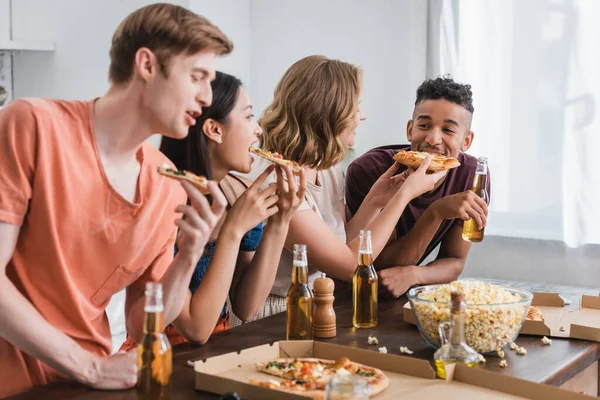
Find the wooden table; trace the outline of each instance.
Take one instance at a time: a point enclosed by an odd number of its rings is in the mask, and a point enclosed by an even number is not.
[[[506,350],[507,368],[499,368],[499,358],[489,356],[483,368],[496,372],[519,377],[526,380],[558,386],[564,386],[572,390],[580,390],[582,385],[589,388],[590,381],[595,383],[597,392],[598,372],[598,361],[600,357],[600,343],[579,340],[553,339],[552,346],[544,346],[538,336],[523,336],[518,337],[516,343],[526,348],[528,352],[525,356],[516,355],[514,351]],[[216,395],[194,391],[194,370],[186,364],[188,360],[197,360],[250,347],[285,339],[285,312],[256,322],[249,323],[237,328],[214,335],[207,344],[200,346],[186,344],[175,347],[174,351],[173,384],[173,399],[219,399]],[[358,330],[351,326],[351,304],[347,302],[339,302],[335,308],[338,325],[336,338],[325,340],[333,343],[377,351],[377,346],[368,346],[367,339],[370,334],[379,338],[379,346],[386,346],[389,353],[400,354],[399,347],[405,346],[414,351],[413,356],[424,359],[432,360],[434,350],[427,345],[416,328],[403,321],[402,308],[406,300],[404,297],[395,301],[381,301],[379,307],[379,325],[372,329]],[[11,398],[21,400],[45,399],[118,400],[135,399],[135,390],[115,392],[94,391],[75,383],[66,382],[35,389]]]

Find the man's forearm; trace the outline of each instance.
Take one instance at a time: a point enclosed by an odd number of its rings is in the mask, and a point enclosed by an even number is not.
[[[161,281],[163,288],[164,320],[165,326],[171,323],[180,313],[182,309],[188,289],[192,274],[196,265],[191,258],[178,253],[175,257]],[[143,331],[143,326],[145,298],[143,294],[138,296],[133,307],[128,307],[127,322],[127,332],[138,342],[142,339]]]
[[[0,282],[0,336],[24,352],[63,373],[81,382],[89,383],[93,375],[93,355],[85,350],[71,338],[45,320],[34,306],[24,297],[6,277],[2,275]]]
[[[446,283],[456,280],[460,275],[464,267],[465,261],[464,259],[450,257],[452,258],[443,258],[435,260],[424,267],[416,267],[415,280],[414,284],[423,285]]]
[[[393,266],[416,265],[423,256],[429,244],[443,221],[443,218],[436,215],[430,206],[421,216],[410,231],[406,235],[387,245],[375,261],[377,269],[385,268]]]

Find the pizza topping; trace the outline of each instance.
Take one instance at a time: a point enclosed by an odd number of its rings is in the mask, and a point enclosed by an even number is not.
[[[347,370],[344,368],[340,368],[338,369],[337,369],[336,373],[343,376],[348,376],[352,374]]]
[[[372,377],[376,375],[376,373],[372,371],[368,371],[360,369],[355,373],[358,375],[365,377]]]

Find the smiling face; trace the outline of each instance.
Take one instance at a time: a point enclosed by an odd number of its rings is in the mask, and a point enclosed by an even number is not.
[[[416,105],[413,114],[413,119],[407,123],[407,137],[411,145],[411,150],[442,154],[449,157],[458,157],[460,152],[468,150],[472,142],[474,134],[470,129],[472,113],[460,105],[442,98],[434,100],[423,100]]]
[[[181,54],[172,58],[169,63],[167,74],[163,73],[159,67],[155,56],[146,49],[149,54],[141,54],[139,65],[140,75],[144,82],[142,99],[145,115],[153,132],[160,133],[168,137],[179,139],[186,137],[190,127],[196,123],[195,118],[201,114],[202,108],[210,105],[212,100],[211,82],[215,75],[214,64],[215,52],[203,52],[192,55]]]

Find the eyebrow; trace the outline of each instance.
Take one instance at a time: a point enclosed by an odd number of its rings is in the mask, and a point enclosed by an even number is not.
[[[244,110],[244,111],[248,109],[252,109],[254,107],[251,105],[249,105],[245,107]]]
[[[445,119],[444,121],[445,123],[449,123],[455,125],[456,127],[460,127],[459,126],[458,122],[452,119]],[[417,120],[421,119],[430,120],[431,122],[432,118],[430,116],[426,115],[419,115],[417,118]]]

